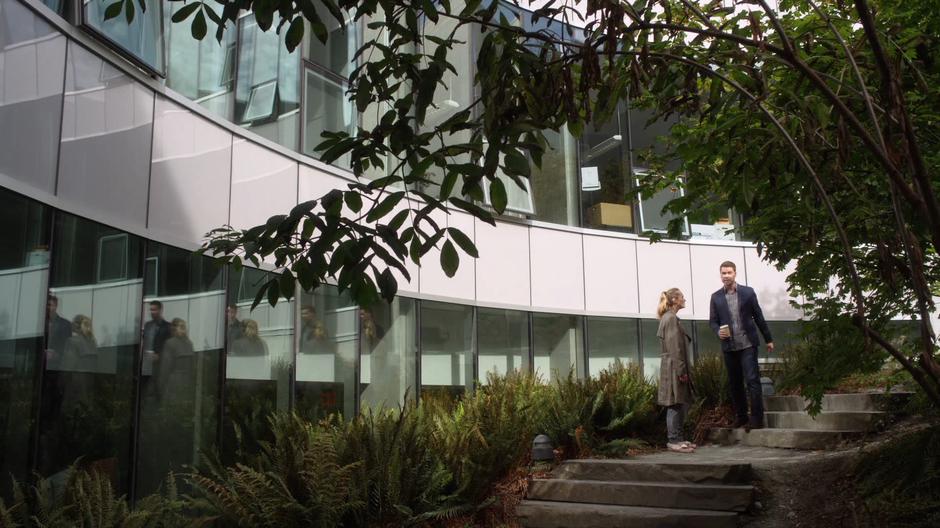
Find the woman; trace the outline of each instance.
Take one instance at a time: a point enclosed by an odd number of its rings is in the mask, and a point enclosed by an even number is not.
[[[667,408],[667,426],[668,440],[667,447],[670,451],[689,453],[695,451],[696,445],[684,440],[683,426],[688,408],[692,400],[692,382],[689,374],[687,360],[687,347],[690,340],[679,320],[677,312],[685,307],[686,302],[683,294],[677,287],[662,292],[657,312],[660,319],[660,323],[657,335],[661,340],[661,362],[658,403]]]
[[[244,356],[266,356],[268,353],[267,345],[260,336],[259,328],[257,322],[251,319],[247,319],[243,321],[243,335],[234,342],[233,351],[235,355]]]
[[[165,342],[158,364],[158,393],[161,398],[168,397],[181,396],[184,391],[192,391],[195,383],[194,375],[194,347],[188,335],[188,326],[185,320],[178,318],[174,318],[171,323],[171,337]]]

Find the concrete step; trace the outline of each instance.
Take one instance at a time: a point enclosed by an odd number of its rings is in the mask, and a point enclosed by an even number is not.
[[[725,428],[717,428],[710,431],[709,440],[722,445],[740,445],[762,447],[815,450],[831,449],[846,441],[862,436],[864,433],[857,431],[835,431],[803,429],[779,429],[769,428],[753,430],[747,432],[742,428],[735,429]]]
[[[822,402],[822,411],[876,411],[893,410],[908,400],[912,393],[908,392],[875,392],[871,393],[831,394],[824,395]],[[803,411],[808,407],[809,401],[800,396],[764,396],[764,403],[765,411]]]
[[[887,415],[884,411],[824,411],[814,417],[803,411],[765,412],[765,423],[767,427],[779,429],[804,429],[834,431],[853,431],[868,432],[879,428],[886,419]]]
[[[524,500],[516,508],[516,514],[522,526],[528,528],[687,528],[732,528],[737,526],[738,514],[734,512],[721,512],[700,510],[590,504]]]
[[[588,480],[600,481],[665,482],[708,484],[749,484],[751,476],[750,465],[746,463],[734,464],[725,463],[661,462],[634,460],[601,460],[585,459],[566,461],[553,471],[553,476],[557,479]]]
[[[704,484],[664,482],[609,482],[593,480],[537,479],[530,483],[527,494],[527,499],[534,500],[632,506],[671,508],[678,506],[689,509],[721,511],[745,511],[752,503],[754,492],[753,486],[745,485]]]

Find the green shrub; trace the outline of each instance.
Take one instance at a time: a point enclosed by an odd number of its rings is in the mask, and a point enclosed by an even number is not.
[[[856,469],[858,492],[875,526],[896,527],[934,527],[940,525],[940,427],[934,427],[897,440],[863,457]]]
[[[727,372],[721,356],[717,354],[707,354],[695,360],[690,369],[690,373],[695,389],[695,398],[703,408],[712,408],[730,404],[730,389]]]
[[[424,410],[409,405],[398,409],[368,409],[352,420],[345,422],[335,417],[321,424],[329,430],[338,453],[340,463],[353,467],[352,491],[355,501],[364,505],[347,514],[346,526],[400,526],[425,518],[444,518],[457,502],[453,496],[453,478],[432,445],[428,418]]]
[[[136,509],[131,510],[123,496],[116,496],[108,477],[98,472],[81,471],[74,466],[69,469],[64,486],[57,490],[51,480],[39,478],[31,485],[15,482],[12,504],[0,503],[0,528],[166,528],[187,526],[191,522],[184,513],[185,502],[177,497],[174,476],[168,477],[166,495],[152,495],[140,501]]]
[[[261,441],[261,451],[254,461],[254,467],[239,463],[232,467],[225,467],[217,463],[210,464],[210,468],[189,475],[188,480],[194,489],[196,498],[191,502],[195,510],[211,519],[214,526],[270,527],[274,528],[307,527],[333,527],[338,525],[345,515],[363,505],[355,501],[351,481],[356,464],[341,465],[332,438],[322,430],[295,415],[275,414],[269,420],[274,442]]]
[[[611,454],[624,454],[625,448],[641,444],[659,431],[663,426],[658,419],[660,414],[657,404],[657,385],[646,378],[641,368],[636,364],[625,365],[617,361],[598,375],[599,390],[592,411],[592,420],[598,439],[598,450]],[[633,442],[625,441],[633,438]]]

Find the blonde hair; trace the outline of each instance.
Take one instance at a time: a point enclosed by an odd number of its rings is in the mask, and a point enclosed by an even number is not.
[[[660,298],[657,313],[658,317],[660,318],[676,304],[676,300],[682,293],[680,289],[676,288],[671,288],[662,292]]]

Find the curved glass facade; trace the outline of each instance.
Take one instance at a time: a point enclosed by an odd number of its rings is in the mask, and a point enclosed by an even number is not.
[[[0,239],[0,471],[21,478],[34,471],[54,477],[81,456],[132,498],[152,493],[167,471],[198,463],[208,450],[226,459],[267,439],[267,413],[292,409],[313,419],[332,413],[350,415],[365,407],[398,406],[411,397],[450,399],[485,382],[488,373],[537,372],[546,380],[593,375],[616,360],[640,364],[649,377],[657,374],[659,350],[654,313],[661,290],[680,286],[690,301],[684,318],[698,354],[718,345],[706,324],[709,292],[719,287],[717,264],[724,260],[739,261],[739,274],[757,286],[779,345],[800,315],[788,305],[784,275],[761,262],[748,245],[731,241],[648,244],[634,233],[663,226],[660,196],[643,202],[635,194],[641,144],[635,112],[625,105],[615,120],[576,139],[566,131],[548,132],[553,149],[532,176],[529,192],[512,191],[513,214],[533,221],[504,218],[495,229],[456,212],[440,220],[471,235],[482,257],[463,260],[456,279],[446,279],[434,261],[414,271],[395,302],[361,309],[330,285],[296,295],[293,301],[249,309],[256,290],[269,275],[258,269],[229,270],[190,252],[208,229],[227,223],[245,228],[348,181],[308,157],[269,147],[254,134],[308,155],[320,131],[353,128],[360,119],[341,97],[360,30],[334,28],[329,47],[309,41],[289,55],[277,34],[260,32],[248,15],[222,39],[196,43],[167,23],[172,9],[155,19],[166,40],[166,87],[124,62],[130,49],[102,53],[95,36],[60,27],[38,0],[0,0],[0,216],[7,226]],[[441,95],[443,109],[468,100],[473,69],[473,38],[468,39],[462,74]]]

